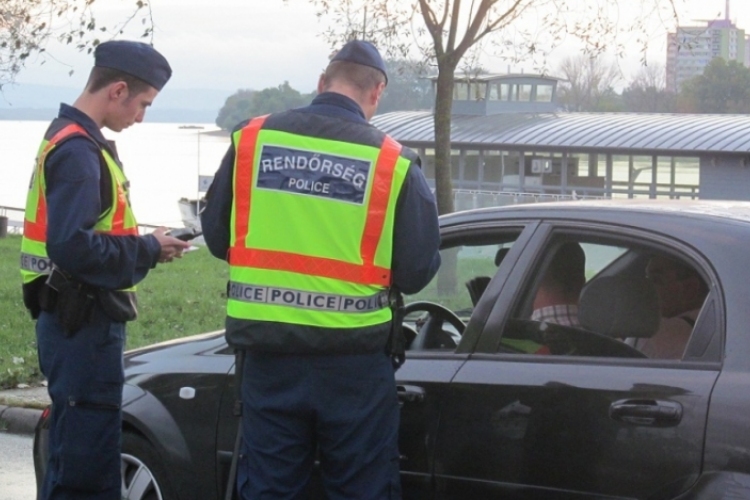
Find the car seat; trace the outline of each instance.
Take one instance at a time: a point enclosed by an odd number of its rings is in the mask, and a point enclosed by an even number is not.
[[[641,276],[605,276],[596,279],[585,286],[580,296],[578,316],[581,326],[586,329],[609,337],[622,339],[629,338],[648,338],[654,335],[659,327],[660,315],[657,292],[652,282]]]
[[[473,306],[477,306],[476,305],[484,292],[491,278],[487,276],[476,276],[465,283],[469,293]],[[498,267],[510,249],[511,248],[506,247],[499,248],[495,256],[494,263]]]
[[[491,278],[486,276],[477,276],[467,281],[465,284],[468,290],[473,306],[476,306],[481,296],[485,290]]]

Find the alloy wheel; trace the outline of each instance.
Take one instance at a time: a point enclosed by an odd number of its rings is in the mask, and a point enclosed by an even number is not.
[[[121,456],[122,500],[163,500],[162,494],[159,486],[153,474],[147,466],[140,460],[136,457],[123,453]]]

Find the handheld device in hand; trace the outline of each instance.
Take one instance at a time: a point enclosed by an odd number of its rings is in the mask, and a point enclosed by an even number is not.
[[[202,234],[202,231],[198,230],[194,228],[180,228],[169,231],[166,235],[173,237],[183,241],[189,241]]]

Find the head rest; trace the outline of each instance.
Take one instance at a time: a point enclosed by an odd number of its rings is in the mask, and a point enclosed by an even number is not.
[[[630,337],[643,338],[651,337],[658,329],[660,317],[657,293],[652,283],[644,277],[634,276],[612,276],[598,278],[586,285],[580,296],[578,317],[582,327],[594,332],[614,338],[626,338]]]
[[[505,248],[500,248],[496,253],[494,261],[497,268],[498,267],[499,267],[501,263],[509,251],[511,247],[503,247]]]

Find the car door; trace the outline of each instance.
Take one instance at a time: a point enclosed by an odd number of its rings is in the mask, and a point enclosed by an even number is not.
[[[721,298],[709,265],[697,252],[673,239],[629,228],[574,222],[541,224],[501,289],[489,287],[477,308],[492,308],[472,355],[460,368],[443,397],[435,448],[436,499],[492,498],[527,499],[634,498],[673,498],[694,483],[700,471],[709,398],[721,364],[712,354],[674,359],[648,359],[628,347],[628,340],[521,319],[529,306],[553,251],[563,241],[574,240],[595,251],[587,251],[587,287],[604,276],[641,272],[644,256],[657,251],[677,255],[698,267],[710,290],[688,342],[698,346],[721,334]],[[541,337],[557,329],[584,338],[579,346],[557,352],[552,348],[517,350],[521,330],[532,323]],[[537,336],[523,344],[541,340]]]
[[[466,329],[460,337],[454,327],[445,323],[435,333],[444,339],[439,342],[413,342],[407,349],[405,362],[396,374],[401,413],[399,442],[401,478],[403,497],[411,499],[434,498],[433,476],[436,465],[433,457],[440,416],[449,385],[460,368],[469,358],[470,353],[478,339],[479,329]],[[421,336],[427,332],[429,318],[434,317],[418,304],[439,304],[455,313],[464,321],[470,320],[479,325],[490,311],[474,309],[471,296],[478,290],[471,287],[472,283],[495,275],[487,289],[502,287],[504,278],[513,269],[513,262],[521,253],[533,229],[529,229],[526,222],[517,222],[501,227],[488,228],[485,224],[464,224],[442,229],[441,271],[423,291],[413,296],[406,296],[407,309],[416,308],[415,312],[406,318],[406,325]]]

